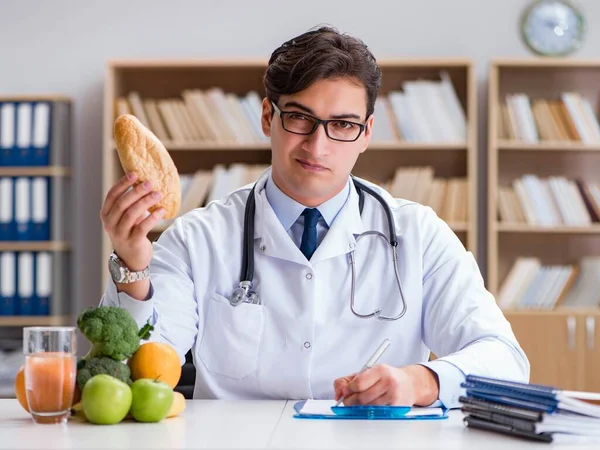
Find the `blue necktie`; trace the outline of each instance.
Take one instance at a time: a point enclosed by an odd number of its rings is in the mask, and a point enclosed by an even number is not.
[[[317,247],[317,231],[316,227],[318,220],[321,215],[317,208],[308,208],[303,211],[302,215],[304,216],[304,227],[300,249],[309,261],[310,260]]]

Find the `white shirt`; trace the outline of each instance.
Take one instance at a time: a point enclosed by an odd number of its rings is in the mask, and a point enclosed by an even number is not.
[[[334,397],[333,380],[357,371],[386,337],[392,344],[378,362],[398,367],[420,363],[434,370],[440,378],[439,400],[448,408],[458,407],[463,377],[468,373],[528,382],[530,365],[493,296],[485,289],[476,261],[448,226],[428,207],[392,197],[378,186],[360,180],[382,194],[392,211],[399,245],[397,250],[401,285],[407,305],[406,315],[391,322],[357,318],[350,310],[351,273],[348,254],[355,248],[356,266],[355,306],[363,314],[381,308],[386,315],[396,315],[402,306],[388,244],[373,236],[356,241],[357,234],[373,229],[389,235],[384,209],[372,196],[365,194],[364,211],[359,213],[358,194],[350,182],[345,201],[326,233],[320,232],[320,243],[309,262],[300,251],[295,226],[285,229],[270,202],[276,204],[269,185],[269,200],[265,186],[270,178],[270,170],[257,182],[254,239],[254,289],[260,294],[261,304],[230,305],[229,297],[238,286],[241,268],[244,209],[251,186],[244,187],[219,200],[181,216],[153,245],[154,252],[150,267],[153,290],[149,300],[142,302],[118,292],[110,280],[100,304],[127,308],[141,327],[149,318],[155,327],[151,339],[167,342],[176,349],[183,364],[187,350],[192,349],[196,371],[194,398],[254,399],[269,398],[300,399]],[[439,358],[428,362],[430,350]]]

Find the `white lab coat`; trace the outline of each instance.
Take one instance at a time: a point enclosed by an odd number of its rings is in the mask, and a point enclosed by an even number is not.
[[[155,325],[152,339],[168,342],[176,349],[182,361],[191,347],[197,372],[194,398],[254,399],[275,398],[297,399],[333,397],[333,380],[359,370],[385,337],[391,339],[391,346],[378,362],[396,366],[425,363],[439,374],[452,372],[453,376],[440,377],[440,400],[449,407],[456,407],[461,390],[455,374],[467,373],[529,381],[529,363],[491,294],[485,290],[476,262],[449,227],[429,207],[393,198],[379,187],[367,183],[384,196],[393,211],[398,245],[399,274],[407,306],[406,315],[397,321],[386,322],[355,317],[350,310],[351,273],[348,254],[357,246],[355,236],[370,229],[388,234],[385,212],[376,199],[365,193],[364,212],[360,215],[355,187],[309,263],[278,220],[265,195],[266,173],[257,183],[254,241],[255,263],[254,286],[261,299],[260,305],[244,304],[234,307],[228,302],[232,292],[238,285],[241,267],[244,208],[251,185],[234,192],[227,197],[179,217],[155,244],[150,270],[154,295],[145,303],[118,292],[110,280],[101,304],[127,307],[140,326],[150,318]],[[400,312],[401,304],[389,248],[374,238],[367,238],[356,247],[357,269],[355,304],[360,313],[369,313],[380,307],[387,316]],[[427,364],[431,350],[439,359]]]

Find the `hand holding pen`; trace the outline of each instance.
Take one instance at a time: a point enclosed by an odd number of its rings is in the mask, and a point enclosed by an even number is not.
[[[391,343],[386,339],[358,373],[337,379],[334,383],[335,397],[339,406],[343,401],[344,406],[362,405],[429,406],[439,398],[439,381],[436,373],[424,365],[418,363],[401,367],[394,367],[387,364],[374,365]]]
[[[387,349],[389,347],[390,343],[389,339],[385,339],[370,358],[367,361],[359,372],[353,376],[351,380],[344,378],[337,380],[335,385],[334,383],[336,394],[336,398],[341,395],[335,406],[339,406],[345,399],[344,391],[347,391],[349,389],[349,385],[355,381],[359,376],[368,369],[374,366],[381,356]],[[348,380],[344,388],[343,381],[340,380]],[[343,389],[338,394],[338,386]]]

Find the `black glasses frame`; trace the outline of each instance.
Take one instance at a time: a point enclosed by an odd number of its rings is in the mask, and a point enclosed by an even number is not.
[[[360,136],[366,128],[366,123],[359,123],[343,119],[330,119],[324,120],[303,112],[295,111],[283,111],[273,102],[271,102],[273,108],[279,115],[281,120],[282,128],[289,133],[300,135],[309,135],[315,132],[317,128],[322,123],[327,137],[332,140],[342,142],[355,142]],[[328,129],[328,122],[346,122],[358,126],[360,130],[357,136],[353,140],[338,139],[330,136]],[[313,128],[309,132],[303,133],[289,130],[285,127],[284,120],[284,116],[292,114],[300,114],[314,120]]]

